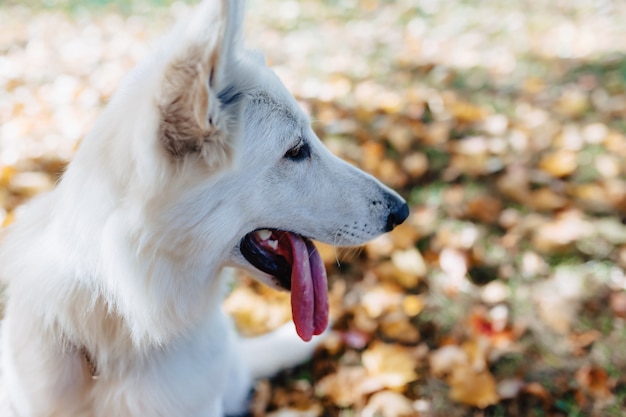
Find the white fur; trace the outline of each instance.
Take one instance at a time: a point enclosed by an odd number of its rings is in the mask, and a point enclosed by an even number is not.
[[[264,376],[305,359],[315,346],[297,340],[291,325],[257,340],[240,340],[221,310],[224,283],[219,274],[225,265],[246,268],[268,285],[274,285],[273,278],[254,269],[241,255],[238,244],[244,235],[259,228],[281,228],[336,245],[357,245],[387,230],[389,212],[403,200],[376,180],[330,154],[312,132],[308,120],[273,72],[239,46],[243,8],[241,1],[205,0],[189,20],[179,25],[152,56],[130,74],[76,154],[57,189],[30,202],[2,237],[0,251],[0,275],[7,285],[7,304],[2,337],[4,401],[1,417],[41,417],[220,416],[244,411],[252,377]],[[189,89],[189,104],[181,114],[192,121],[192,130],[202,132],[200,147],[176,156],[166,150],[160,131],[171,96]],[[284,157],[285,153],[303,139],[310,148],[310,158],[299,162]],[[217,98],[228,89],[242,93],[236,101],[226,106]],[[98,379],[92,379],[83,352],[87,352],[97,367]],[[185,71],[197,74],[185,79]]]

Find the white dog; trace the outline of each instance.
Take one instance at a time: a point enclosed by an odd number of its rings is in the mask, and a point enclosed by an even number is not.
[[[309,120],[260,56],[244,51],[241,45],[242,3],[236,0],[205,0],[189,20],[178,26],[153,56],[132,72],[81,146],[56,189],[30,203],[2,237],[0,274],[7,285],[6,313],[3,328],[3,417],[153,417],[219,416],[244,412],[252,378],[295,364],[310,354],[312,344],[303,343],[326,329],[328,320],[326,272],[310,238],[336,245],[358,245],[393,228],[408,216],[407,204],[377,180],[329,154],[309,126]],[[299,340],[290,328],[250,341],[239,339],[221,310],[224,285],[219,273],[226,265],[247,268],[264,284],[291,290],[293,317]]]

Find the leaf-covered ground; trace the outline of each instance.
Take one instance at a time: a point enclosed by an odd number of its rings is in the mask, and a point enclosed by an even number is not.
[[[370,172],[407,196],[413,212],[405,224],[361,249],[349,251],[320,246],[329,271],[334,330],[311,362],[258,385],[253,407],[256,416],[626,416],[626,82],[626,3],[620,0],[549,1],[377,0],[252,0],[249,8],[247,30],[251,45],[264,50],[270,63],[312,116],[316,131],[332,151]],[[0,2],[0,221],[8,225],[20,203],[51,187],[124,73],[138,61],[186,5],[167,1],[108,1],[29,0]],[[264,333],[289,319],[288,297],[253,284],[244,278],[225,304],[244,334]]]

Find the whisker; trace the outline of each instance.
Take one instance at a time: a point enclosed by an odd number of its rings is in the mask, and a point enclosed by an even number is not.
[[[360,254],[362,253],[363,248],[364,247],[361,246],[357,247],[350,247],[345,250],[345,255],[351,260],[357,259]]]
[[[341,263],[339,259],[338,248],[338,246],[340,243],[341,236],[337,233],[335,233],[333,243],[333,249],[336,261],[338,267],[341,267]],[[339,238],[339,242],[338,240]]]

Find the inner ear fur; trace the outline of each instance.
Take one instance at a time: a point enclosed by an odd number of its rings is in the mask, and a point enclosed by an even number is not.
[[[225,8],[222,8],[221,24],[211,25],[217,32],[210,36],[202,36],[195,40],[169,62],[164,73],[158,105],[160,117],[159,139],[165,151],[174,159],[181,159],[191,154],[200,155],[212,168],[231,159],[231,147],[228,141],[229,136],[226,130],[225,115],[220,114],[221,110],[215,83],[215,75],[220,67],[226,64],[223,52],[224,46],[224,15],[227,1],[223,1]]]

